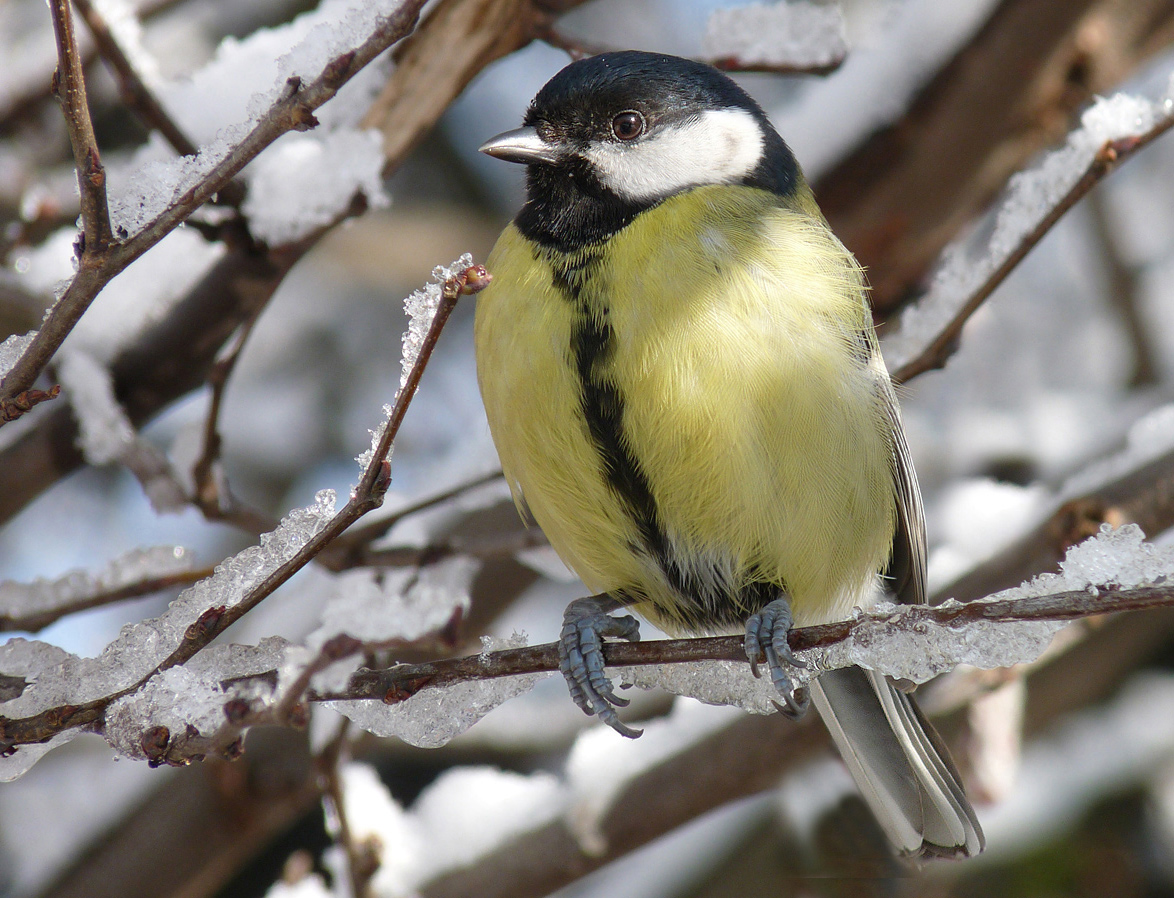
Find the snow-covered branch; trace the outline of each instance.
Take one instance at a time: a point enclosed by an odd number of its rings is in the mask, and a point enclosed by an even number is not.
[[[313,112],[330,99],[357,73],[413,28],[424,0],[400,0],[384,13],[378,6],[365,11],[364,20],[356,26],[355,43],[328,60],[317,75],[308,81],[292,74],[275,97],[265,99],[272,104],[255,120],[209,144],[187,165],[177,170],[178,179],[170,188],[171,201],[142,224],[127,240],[96,247],[90,263],[82,267],[45,319],[44,324],[0,384],[6,399],[28,390],[102,288],[121,271],[155,245],[232,180],[239,171],[279,137],[293,130],[306,131],[319,124]]]
[[[895,382],[903,383],[923,372],[944,366],[957,347],[965,323],[1071,207],[1117,167],[1174,127],[1174,80],[1166,95],[1154,101],[1124,93],[1099,101],[1083,114],[1081,127],[1071,133],[1065,146],[1048,154],[1038,166],[1013,177],[995,215],[995,229],[975,259],[966,239],[947,248],[928,293],[901,314],[899,331],[884,342],[885,357]]]
[[[1174,606],[1174,589],[1164,579],[1174,573],[1174,552],[1153,549],[1135,525],[1109,530],[1070,550],[1059,574],[1043,575],[1021,587],[968,603],[949,601],[936,606],[878,606],[847,621],[798,629],[789,637],[792,650],[809,665],[793,674],[800,684],[821,671],[856,665],[919,684],[963,664],[985,668],[1008,667],[1038,658],[1065,621],[1094,615]],[[773,713],[775,696],[769,682],[751,678],[741,636],[607,644],[603,653],[610,668],[631,668],[620,674],[625,683],[687,695],[708,702],[736,705],[757,713]],[[559,670],[556,644],[489,652],[458,659],[359,672],[343,692],[315,696],[324,702],[379,698],[391,706],[408,703],[419,693],[505,677],[542,675]]]
[[[414,294],[406,301],[413,322],[404,339],[402,387],[361,461],[363,470],[346,506],[335,513],[333,491],[321,491],[314,506],[289,513],[275,532],[263,535],[260,544],[222,562],[213,576],[184,591],[160,618],[129,626],[96,659],[79,658],[42,643],[13,640],[0,648],[0,672],[26,682],[16,695],[0,705],[0,738],[7,751],[7,779],[20,774],[45,751],[82,727],[97,727],[120,751],[157,762],[182,763],[215,748],[233,753],[239,726],[258,716],[250,702],[266,684],[263,675],[277,664],[291,663],[297,691],[292,699],[278,695],[269,682],[269,697],[287,714],[313,676],[301,673],[307,667],[321,668],[364,647],[362,640],[352,639],[341,652],[338,631],[323,636],[309,659],[284,658],[282,640],[269,640],[256,647],[225,646],[204,652],[213,640],[272,593],[363,514],[379,506],[390,481],[389,453],[441,331],[460,295],[478,292],[489,282],[487,272],[466,256],[452,267],[436,269],[437,283]],[[244,693],[225,696],[222,681],[226,678],[243,684]],[[402,588],[406,596],[428,579],[414,574]],[[415,638],[399,632],[375,640]],[[179,695],[189,700],[187,715]],[[161,713],[167,722],[152,724]]]

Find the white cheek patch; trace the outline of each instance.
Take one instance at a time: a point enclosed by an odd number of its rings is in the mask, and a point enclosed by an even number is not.
[[[653,201],[690,187],[712,184],[734,183],[744,178],[759,164],[763,153],[764,139],[761,126],[750,112],[732,108],[706,111],[696,118],[665,128],[650,138],[627,143],[617,141],[592,144],[583,154],[593,165],[602,183],[619,196],[635,201]]]

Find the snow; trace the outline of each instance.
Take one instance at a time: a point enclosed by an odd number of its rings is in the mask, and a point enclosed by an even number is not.
[[[1018,777],[1002,803],[979,810],[981,821],[988,838],[988,853],[1005,857],[1025,855],[1073,825],[1083,811],[1099,799],[1143,778],[1174,751],[1174,677],[1162,673],[1137,676],[1107,707],[1091,709],[1065,721],[1027,747]]]
[[[269,638],[256,647],[233,645],[217,645],[206,649],[186,664],[162,671],[141,688],[111,704],[106,713],[103,734],[110,746],[123,756],[140,759],[146,757],[142,744],[143,735],[156,727],[165,727],[172,738],[213,738],[227,723],[224,707],[230,698],[266,699],[269,692],[263,682],[251,681],[248,677],[274,670],[280,663],[286,643],[278,638]]]
[[[177,545],[133,549],[114,559],[104,568],[96,573],[74,570],[58,578],[50,579],[41,578],[27,584],[6,580],[0,582],[0,616],[9,618],[22,617],[65,609],[103,594],[112,592],[146,579],[154,579],[188,571],[192,566],[190,554]]]
[[[529,691],[537,682],[551,674],[541,673],[492,679],[467,681],[450,686],[424,689],[404,701],[390,705],[375,700],[332,702],[327,705],[347,717],[360,727],[380,737],[394,736],[411,745],[424,748],[436,748],[444,745],[471,727],[492,710],[510,699]],[[482,639],[487,651],[524,646],[526,641],[519,636],[509,640],[492,640],[487,637]]]
[[[1174,450],[1174,405],[1163,405],[1138,419],[1129,429],[1126,440],[1126,445],[1121,451],[1091,464],[1065,481],[1058,495],[1058,502],[1063,502],[1089,493],[1132,472],[1139,470],[1147,464]]]
[[[115,396],[113,378],[109,370],[82,350],[67,351],[64,347],[57,357],[56,370],[78,423],[78,443],[88,463],[95,467],[120,461],[139,479],[152,506],[159,513],[183,511],[187,506],[188,501],[183,489],[176,479],[163,452],[140,437]]]
[[[330,521],[334,514],[334,493],[322,490],[313,505],[291,511],[273,532],[262,535],[259,545],[248,548],[218,564],[215,574],[183,591],[160,617],[125,626],[117,639],[110,643],[97,658],[81,658],[44,643],[15,639],[0,648],[0,673],[18,676],[35,672],[36,678],[19,697],[0,704],[0,714],[9,718],[27,717],[57,706],[84,703],[131,687],[158,666],[181,644],[187,631],[207,610],[238,605],[249,591],[295,555],[298,550]],[[8,780],[26,770],[25,755],[36,750],[22,747],[9,758],[0,759],[0,780]],[[205,712],[207,696],[199,696],[193,709],[197,716]],[[175,712],[182,714],[185,709],[180,705]],[[78,732],[68,731],[66,739]]]
[[[417,361],[425,338],[430,328],[443,294],[443,285],[450,277],[454,277],[473,265],[472,254],[466,253],[449,265],[435,267],[432,272],[433,283],[412,293],[405,301],[405,309],[409,317],[409,326],[402,339],[401,389],[405,386],[409,375]]]
[[[924,85],[988,19],[997,0],[901,0],[849,33],[853,46],[843,65],[828,78],[811,79],[803,84],[797,97],[788,91],[786,103],[766,106],[771,118],[800,161],[809,180],[815,181],[869,135],[898,119]],[[845,4],[848,13],[856,4]],[[865,9],[863,19],[871,18]]]
[[[965,238],[946,248],[927,294],[902,313],[899,330],[881,343],[887,366],[894,371],[916,358],[956,315],[977,289],[996,272],[1027,236],[1080,180],[1106,142],[1144,134],[1174,113],[1174,99],[1167,95],[1156,100],[1120,93],[1108,98],[1100,98],[1082,115],[1081,126],[1069,134],[1065,146],[1046,154],[1038,166],[1013,176],[994,215],[993,233],[977,248],[974,237]]]
[[[377,131],[340,130],[326,133],[292,134],[279,141],[252,164],[250,171],[249,191],[242,210],[248,218],[253,235],[273,246],[290,243],[335,220],[347,207],[354,196],[360,192],[372,208],[388,206],[389,199],[383,189],[381,174],[383,159],[381,137]]]
[[[110,371],[83,352],[61,353],[56,364],[57,375],[74,410],[79,429],[78,443],[89,464],[99,466],[116,461],[123,455],[136,439],[136,433],[114,396],[113,381]]]
[[[706,58],[718,60],[735,59],[743,66],[792,66],[798,68],[812,68],[834,64],[847,54],[845,23],[839,5],[795,0],[771,5],[753,4],[732,9],[715,10],[709,17],[703,39],[703,51]]]
[[[336,898],[336,893],[327,888],[325,881],[319,874],[312,873],[291,884],[278,880],[265,894],[266,898]]]
[[[385,571],[360,569],[344,573],[336,577],[327,595],[319,626],[308,637],[300,651],[291,650],[280,670],[280,689],[287,688],[320,653],[327,643],[339,636],[348,636],[369,647],[402,645],[421,641],[443,631],[455,619],[467,613],[471,601],[469,591],[480,564],[475,559],[457,556],[420,569],[411,568]],[[343,690],[363,659],[355,653],[332,664],[313,677],[311,684],[316,691],[331,692]]]
[[[10,371],[36,336],[37,331],[31,331],[24,334],[13,334],[6,338],[0,345],[0,377]]]
[[[447,279],[462,272],[473,264],[472,254],[466,253],[448,266],[436,266],[432,272],[433,283],[415,291],[403,301],[409,320],[408,327],[402,338],[402,355],[399,392],[404,389],[411,371],[417,362],[425,338],[431,326],[443,294],[442,288]],[[383,407],[384,419],[382,424],[371,432],[371,447],[355,460],[364,471],[374,456],[382,434],[388,425],[394,405],[390,404]],[[400,395],[397,391],[397,402]]]
[[[566,789],[556,776],[541,771],[528,776],[484,766],[458,768],[444,773],[423,791],[411,809],[406,811],[393,798],[372,766],[348,762],[340,770],[344,809],[354,842],[373,846],[381,863],[370,884],[375,898],[401,898],[414,893],[430,880],[471,863],[507,843],[557,819],[566,802]],[[269,896],[299,893],[270,891]],[[328,825],[337,829],[337,822],[328,817]],[[339,857],[332,867],[346,864]]]
[[[258,31],[243,40],[225,38],[212,61],[188,79],[158,86],[162,101],[177,123],[201,148],[197,156],[178,159],[143,157],[134,172],[110,177],[110,208],[115,231],[135,234],[204,178],[289,90],[290,78],[305,84],[314,81],[333,58],[367,40],[384,16],[401,5],[395,0],[372,3],[359,0],[328,0],[288,24]],[[375,90],[375,81],[368,76],[349,89],[347,84],[329,104],[331,111],[321,118],[323,133],[315,138],[279,140],[246,173],[246,178],[260,178],[258,196],[250,198],[250,214],[257,215],[260,236],[274,244],[294,239],[345,209],[359,185],[374,206],[387,203],[379,182],[377,137],[354,128]],[[313,164],[329,152],[329,163]]]
[[[445,772],[421,794],[412,809],[412,815],[419,823],[427,848],[421,855],[416,872],[416,883],[424,883],[443,872],[465,866],[525,833],[535,830],[559,818],[566,801],[566,787],[553,774],[542,772],[524,775],[483,766],[458,768]]]

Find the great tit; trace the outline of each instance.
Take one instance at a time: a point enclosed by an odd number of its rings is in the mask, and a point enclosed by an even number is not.
[[[475,332],[478,378],[492,435],[516,503],[542,528],[556,552],[594,594],[567,607],[560,643],[563,671],[578,706],[632,737],[612,707],[624,704],[604,673],[601,638],[639,638],[636,619],[607,613],[628,607],[674,635],[744,630],[751,662],[763,655],[789,714],[802,714],[809,698],[789,678],[789,628],[841,619],[885,590],[901,602],[924,603],[926,547],[922,506],[892,384],[878,350],[861,268],[829,229],[792,153],[759,106],[734,81],[704,64],[667,55],[630,51],[601,54],[569,64],[537,93],[519,129],[500,134],[480,148],[490,156],[527,165],[527,200],[486,261],[494,280],[477,300]],[[970,856],[982,850],[983,834],[943,745],[911,699],[881,675],[855,668],[821,674],[810,694],[871,809],[898,851],[911,855]]]

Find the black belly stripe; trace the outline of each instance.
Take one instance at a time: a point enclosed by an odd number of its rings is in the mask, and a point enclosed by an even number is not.
[[[576,309],[577,315],[571,332],[570,349],[580,384],[580,406],[592,440],[599,455],[604,478],[609,486],[624,503],[636,524],[645,547],[659,560],[667,556],[667,540],[659,524],[658,513],[649,482],[639,463],[632,455],[623,436],[623,399],[618,388],[606,374],[606,367],[615,350],[613,329],[606,308],[591,308],[583,295],[584,284],[599,259],[599,255],[580,253],[577,258],[562,260],[554,265],[553,284]]]
[[[593,307],[584,296],[584,287],[600,257],[595,253],[581,251],[573,255],[553,254],[546,259],[553,269],[553,284],[578,313],[571,332],[570,351],[580,384],[580,407],[599,457],[603,477],[635,523],[643,546],[632,546],[649,553],[683,601],[671,611],[686,629],[700,631],[743,624],[746,614],[756,612],[780,595],[781,585],[755,581],[739,586],[736,601],[733,596],[713,596],[689,565],[680,565],[673,556],[649,481],[638,460],[632,454],[623,433],[624,400],[620,390],[607,374],[607,366],[615,351],[615,333],[606,307]],[[644,595],[628,594],[623,597],[638,602]]]

